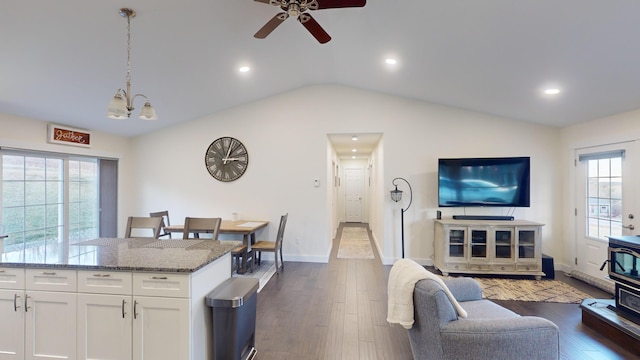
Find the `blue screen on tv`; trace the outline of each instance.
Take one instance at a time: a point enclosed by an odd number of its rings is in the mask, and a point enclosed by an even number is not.
[[[450,159],[439,159],[438,177],[438,201],[440,207],[462,207],[485,206],[518,207],[530,207],[530,157],[510,157],[508,158],[472,158]]]

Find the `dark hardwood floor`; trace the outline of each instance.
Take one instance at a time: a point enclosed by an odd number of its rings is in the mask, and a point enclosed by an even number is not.
[[[391,267],[382,265],[375,249],[375,259],[367,260],[337,259],[339,240],[335,240],[329,264],[285,262],[285,269],[271,279],[258,295],[256,335],[257,360],[279,359],[412,359],[407,331],[399,325],[389,325],[386,321],[387,278]],[[625,350],[624,344],[616,344],[590,328],[582,325],[579,304],[565,304],[507,301],[495,301],[500,304],[522,315],[532,315],[546,318],[559,325],[561,359],[569,360],[616,359],[636,359],[640,358]],[[568,282],[595,298],[609,298],[608,294],[557,271],[556,279]],[[363,224],[343,224],[339,230],[344,226],[367,226]]]

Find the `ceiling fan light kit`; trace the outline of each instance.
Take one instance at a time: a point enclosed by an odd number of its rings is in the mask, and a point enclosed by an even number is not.
[[[147,97],[142,94],[136,94],[131,97],[131,42],[130,19],[136,16],[136,12],[134,10],[127,8],[120,8],[120,15],[127,18],[127,64],[126,89],[118,89],[116,93],[107,108],[107,117],[113,119],[128,119],[134,109],[133,102],[136,97],[140,96],[145,98],[146,100],[139,116],[140,119],[149,120],[156,120],[157,116],[155,111]]]
[[[366,0],[266,0],[254,0],[256,1],[278,7],[284,11],[277,14],[262,27],[254,36],[255,38],[264,39],[283,22],[289,17],[296,17],[299,22],[307,29],[316,40],[323,44],[330,41],[331,37],[310,14],[305,11],[312,10],[334,8],[357,7],[362,7],[366,5]]]

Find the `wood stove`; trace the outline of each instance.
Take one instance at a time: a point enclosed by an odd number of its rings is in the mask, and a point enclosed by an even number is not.
[[[609,237],[609,243],[608,272],[609,276],[615,283],[615,299],[616,309],[631,315],[626,317],[635,322],[640,324],[640,277],[639,273],[640,263],[640,236],[623,236],[619,237]]]

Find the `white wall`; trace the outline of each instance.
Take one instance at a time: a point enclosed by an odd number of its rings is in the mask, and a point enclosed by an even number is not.
[[[391,180],[399,175],[411,182],[414,194],[413,204],[405,216],[406,256],[427,264],[432,256],[433,220],[437,206],[437,158],[442,157],[500,156],[530,156],[532,167],[532,206],[515,211],[515,217],[545,223],[543,231],[543,251],[555,256],[561,247],[557,242],[562,228],[558,221],[561,203],[560,134],[558,129],[340,86],[323,85],[307,87],[214,114],[137,138],[133,141],[133,161],[136,165],[132,179],[132,214],[168,209],[174,223],[188,216],[220,216],[228,219],[235,210],[245,219],[266,219],[275,224],[283,212],[290,213],[285,236],[284,253],[288,260],[327,261],[333,235],[329,196],[326,184],[314,188],[313,179],[327,179],[331,152],[327,150],[327,134],[368,132],[383,133],[383,141],[372,156],[374,179],[372,186],[370,220],[376,241],[382,250],[384,263],[391,263],[400,256],[400,209],[390,200]],[[211,177],[204,167],[204,153],[210,143],[220,136],[233,136],[244,142],[249,152],[249,168],[243,177],[233,183],[221,183]],[[276,230],[274,225],[261,235],[273,240]],[[445,216],[460,213],[462,209],[442,209]],[[490,209],[476,209],[475,213],[496,213]]]

